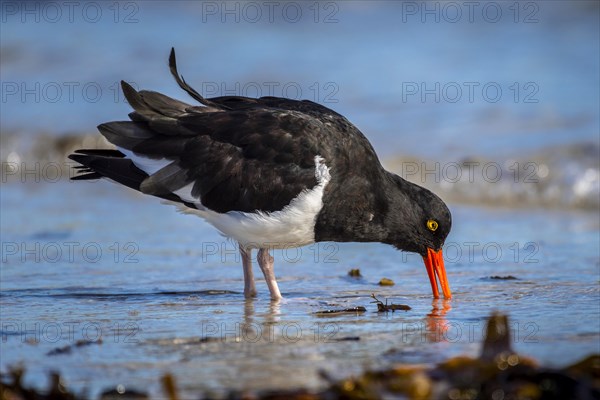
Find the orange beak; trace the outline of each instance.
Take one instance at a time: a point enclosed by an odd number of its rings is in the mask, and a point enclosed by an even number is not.
[[[445,298],[451,298],[451,293],[446,274],[443,257],[442,250],[436,252],[429,247],[427,250],[427,255],[423,257],[425,264],[432,288],[434,298],[439,298],[439,294],[436,276],[440,283]]]

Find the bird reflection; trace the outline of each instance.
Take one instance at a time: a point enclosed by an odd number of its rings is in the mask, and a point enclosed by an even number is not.
[[[427,341],[434,342],[447,341],[449,325],[445,317],[452,308],[451,305],[451,300],[447,299],[434,299],[432,302],[432,311],[426,316],[427,334]]]
[[[277,301],[270,301],[264,312],[256,314],[256,299],[246,299],[244,306],[244,313],[240,328],[242,339],[245,337],[249,338],[253,338],[253,342],[257,340],[273,340],[274,328],[281,319],[281,303]]]

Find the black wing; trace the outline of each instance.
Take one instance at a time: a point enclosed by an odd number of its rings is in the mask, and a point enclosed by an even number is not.
[[[88,178],[107,177],[148,194],[183,202],[174,192],[191,184],[191,196],[204,206],[217,212],[240,211],[279,211],[302,191],[316,186],[315,157],[320,155],[330,167],[336,155],[336,141],[332,131],[336,129],[347,130],[354,127],[342,116],[327,108],[309,101],[299,101],[270,97],[255,99],[231,96],[205,99],[187,84],[178,74],[173,49],[170,58],[171,70],[180,86],[204,106],[192,106],[152,91],[139,91],[122,81],[123,92],[135,111],[130,114],[131,121],[105,123],[98,127],[103,136],[119,148],[133,152],[137,156],[158,160],[168,160],[169,164],[149,176],[128,159],[111,154],[74,154],[71,158],[85,165]],[[360,142],[366,139],[357,130]]]

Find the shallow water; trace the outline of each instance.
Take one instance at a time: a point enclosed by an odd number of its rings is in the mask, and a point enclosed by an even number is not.
[[[159,376],[170,370],[185,393],[211,392],[219,394],[228,389],[317,388],[324,383],[318,371],[338,377],[396,363],[434,363],[456,354],[478,355],[485,319],[494,309],[510,315],[515,349],[548,365],[563,366],[600,349],[598,214],[593,212],[566,212],[531,209],[497,209],[450,205],[455,223],[446,245],[446,264],[454,297],[451,301],[432,300],[428,280],[419,256],[403,254],[386,245],[325,243],[296,250],[275,251],[276,271],[285,300],[278,304],[270,303],[265,283],[258,278],[259,298],[245,302],[241,266],[234,245],[196,217],[177,214],[173,208],[107,182],[75,183],[62,181],[55,184],[4,184],[1,191],[2,220],[1,317],[2,322],[1,369],[21,362],[27,369],[26,382],[44,387],[48,370],[59,370],[68,386],[79,391],[85,387],[92,396],[117,385],[160,393]],[[369,294],[413,307],[410,311],[378,314]],[[323,317],[313,314],[319,310],[365,306],[368,312]],[[395,280],[396,286],[381,287],[376,284],[383,276]],[[73,344],[71,353],[48,355],[52,350]],[[346,275],[351,268],[360,268],[363,278],[357,279]],[[77,340],[99,340],[103,343],[75,347]],[[489,277],[514,275],[515,280],[496,280]]]

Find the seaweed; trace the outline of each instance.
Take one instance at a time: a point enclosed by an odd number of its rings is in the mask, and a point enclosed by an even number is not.
[[[45,355],[51,356],[65,354],[69,354],[74,348],[78,348],[95,344],[102,344],[102,339],[94,341],[88,340],[80,340],[76,341],[73,345],[68,345],[63,347],[59,347],[50,351]]]
[[[388,278],[382,278],[379,282],[378,284],[381,286],[393,286],[395,285],[394,281]]]
[[[390,311],[395,312],[396,310],[400,310],[407,311],[412,309],[410,306],[401,304],[393,304],[393,303],[388,305],[387,300],[387,298],[385,304],[381,301],[375,297],[374,293],[372,293],[371,296],[375,301],[371,302],[372,303],[376,303],[377,305],[378,311],[376,312],[388,312]]]
[[[350,269],[348,273],[349,276],[354,278],[358,278],[362,277],[362,275],[360,271],[360,269]]]
[[[313,313],[316,315],[322,316],[324,315],[328,316],[340,314],[353,313],[362,313],[366,312],[366,308],[361,306],[357,306],[357,307],[348,308],[344,309],[335,309],[323,310],[315,312]]]

